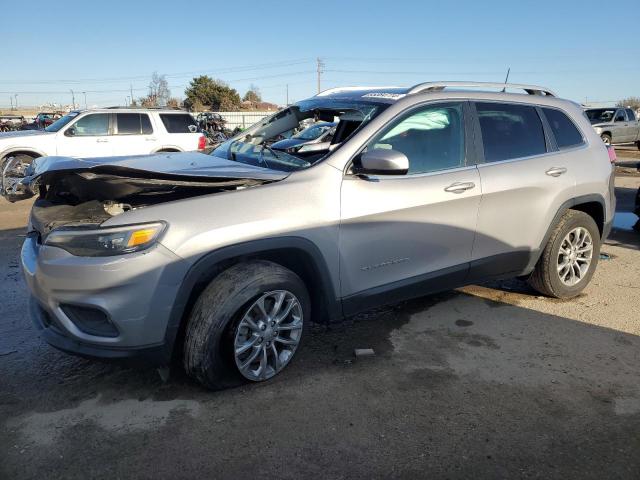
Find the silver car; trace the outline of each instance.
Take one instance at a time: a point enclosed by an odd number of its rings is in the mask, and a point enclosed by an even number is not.
[[[138,357],[162,366],[180,355],[187,373],[211,389],[225,388],[243,381],[264,381],[284,370],[299,349],[312,322],[332,322],[367,309],[487,279],[524,276],[537,291],[556,298],[572,298],[587,286],[598,263],[600,244],[609,232],[615,207],[612,160],[614,156],[595,133],[578,104],[557,98],[550,90],[532,85],[453,83],[423,83],[410,88],[335,88],[280,111],[218,147],[212,154],[176,153],[140,157],[83,160],[60,157],[40,158],[24,172],[9,160],[3,175],[3,191],[11,201],[36,195],[22,252],[22,265],[32,300],[31,315],[49,344],[71,353],[104,358]],[[308,119],[338,122],[334,136],[324,150],[302,157],[269,147],[272,140]],[[500,92],[504,88],[525,93]]]

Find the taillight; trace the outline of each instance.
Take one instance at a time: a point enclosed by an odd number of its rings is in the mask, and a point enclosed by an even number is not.
[[[617,160],[617,156],[614,147],[610,146],[612,145],[608,145],[606,146],[610,162],[614,165]]]
[[[206,145],[206,140],[204,136],[200,136],[198,140],[198,150],[204,150]]]

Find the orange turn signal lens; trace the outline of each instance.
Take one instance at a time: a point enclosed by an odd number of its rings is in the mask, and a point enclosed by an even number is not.
[[[132,232],[127,243],[127,247],[133,247],[145,244],[149,242],[154,239],[158,231],[158,228],[146,228],[144,229],[136,230]]]

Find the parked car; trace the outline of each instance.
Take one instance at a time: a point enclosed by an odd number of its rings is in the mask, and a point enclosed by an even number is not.
[[[23,125],[25,124],[25,120],[24,116],[18,115],[0,115],[0,132],[6,132],[10,131],[17,130]]]
[[[314,151],[326,149],[331,142],[337,123],[335,122],[317,122],[289,138],[278,141],[272,144],[270,147],[276,150],[283,150],[293,154],[305,147],[302,151]]]
[[[47,342],[67,352],[103,358],[143,358],[157,365],[168,365],[173,355],[180,355],[187,373],[209,388],[223,388],[244,381],[265,381],[282,371],[294,357],[313,322],[331,322],[367,309],[488,279],[522,276],[538,291],[551,297],[570,298],[579,294],[590,281],[598,263],[601,242],[609,233],[615,209],[613,149],[604,145],[577,104],[556,98],[550,90],[534,86],[452,82],[419,84],[411,88],[336,88],[295,104],[259,122],[206,155],[191,153],[88,160],[57,157],[38,160],[5,193],[15,200],[36,195],[22,252],[22,266],[31,296],[31,315]],[[324,121],[339,119],[329,148],[305,158],[269,147],[269,142],[306,119],[318,117]],[[526,94],[478,91],[473,89],[524,89]]]
[[[585,110],[585,114],[604,143],[608,145],[630,143],[635,143],[640,150],[640,123],[634,111],[630,108],[592,108]]]
[[[22,163],[28,164],[36,157],[59,155],[86,158],[148,154],[159,152],[176,152],[203,149],[205,145],[204,136],[196,131],[196,121],[186,112],[155,109],[108,109],[80,110],[70,112],[42,130],[31,130],[0,133],[0,162],[3,166],[9,157],[18,158]]]

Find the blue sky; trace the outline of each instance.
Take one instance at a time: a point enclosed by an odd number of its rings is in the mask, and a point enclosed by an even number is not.
[[[640,96],[640,31],[637,25],[638,0],[619,0],[611,17],[602,1],[412,1],[398,0],[390,2],[335,0],[309,1],[171,2],[162,0],[148,1],[69,2],[1,0],[3,46],[0,51],[0,108],[10,105],[9,96],[17,92],[19,105],[36,105],[49,101],[70,104],[72,88],[78,103],[84,104],[84,90],[89,105],[123,104],[132,84],[135,97],[144,96],[152,71],[167,75],[173,96],[183,97],[184,87],[195,74],[205,73],[228,82],[242,94],[252,83],[260,87],[265,100],[284,104],[288,83],[290,100],[300,100],[316,93],[315,57],[320,57],[325,64],[321,87],[352,85],[408,85],[431,80],[462,80],[503,81],[507,67],[511,67],[510,81],[542,84],[575,101],[614,101],[625,96]]]

